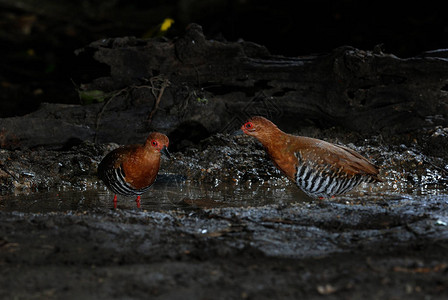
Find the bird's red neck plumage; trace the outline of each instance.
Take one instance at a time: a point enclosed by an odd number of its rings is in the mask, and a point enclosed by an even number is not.
[[[294,178],[294,175],[297,163],[294,155],[290,155],[296,150],[291,148],[294,144],[293,141],[298,138],[282,131],[272,122],[262,117],[253,117],[244,124],[241,129],[246,134],[255,137],[264,147],[275,165],[281,170],[290,178]]]

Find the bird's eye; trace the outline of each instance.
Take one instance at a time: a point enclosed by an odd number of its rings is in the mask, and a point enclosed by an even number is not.
[[[158,142],[156,140],[152,140],[151,142],[152,146],[157,147],[158,146]]]
[[[244,127],[249,130],[252,129],[253,129],[253,125],[252,122],[249,122],[245,123]]]

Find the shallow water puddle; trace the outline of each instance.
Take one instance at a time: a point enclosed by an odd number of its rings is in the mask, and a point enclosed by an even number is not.
[[[278,187],[269,187],[265,185],[227,185],[221,184],[217,186],[208,184],[183,183],[155,183],[147,193],[141,197],[141,209],[146,210],[166,210],[190,207],[208,208],[225,206],[230,207],[242,207],[295,202],[303,196],[294,186]],[[97,189],[79,190],[68,189],[59,191],[52,191],[0,196],[0,211],[45,212],[76,210],[87,210],[95,208],[112,208],[114,194],[101,185]],[[118,196],[118,209],[136,209],[135,197]]]
[[[363,185],[348,194],[327,200],[313,200],[308,198],[296,187],[290,183],[261,181],[256,183],[247,182],[242,184],[228,184],[222,183],[212,184],[196,183],[177,179],[175,180],[158,180],[146,194],[142,195],[141,204],[142,210],[154,211],[196,208],[237,207],[253,207],[269,205],[286,205],[295,203],[326,202],[345,205],[365,205],[369,203],[381,206],[395,202],[408,201],[426,201],[428,197],[438,195],[448,195],[446,188],[438,185],[427,185],[412,189],[407,186],[399,186],[389,181],[374,185]],[[91,210],[96,208],[108,209],[113,207],[113,193],[109,192],[101,183],[85,190],[75,189],[70,189],[22,194],[0,196],[0,211],[15,211],[36,213]],[[118,209],[136,209],[135,197],[128,197],[118,196]]]

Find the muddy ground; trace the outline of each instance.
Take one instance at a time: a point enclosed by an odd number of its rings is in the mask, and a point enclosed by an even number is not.
[[[373,186],[365,186],[347,195],[327,200],[312,200],[306,198],[278,172],[268,160],[260,145],[247,137],[232,138],[227,135],[217,134],[195,145],[173,154],[174,159],[163,162],[159,180],[143,199],[142,210],[137,210],[132,198],[120,198],[118,210],[112,210],[112,196],[95,177],[97,163],[115,144],[96,145],[88,143],[58,151],[41,148],[32,150],[0,151],[2,197],[0,201],[0,298],[7,299],[315,299],[445,299],[448,295],[448,227],[447,160],[444,144],[447,140],[446,129],[438,128],[423,130],[414,136],[372,137],[350,134],[333,128],[321,131],[309,127],[296,132],[348,145],[364,154],[381,166],[384,183]]]
[[[445,14],[419,10],[395,14],[376,4],[369,10],[348,5],[319,6],[317,11],[301,2],[302,16],[297,19],[297,11],[289,9],[285,14],[266,5],[255,9],[248,1],[225,1],[218,11],[215,1],[206,3],[214,8],[198,10],[196,5],[161,6],[149,1],[137,6],[124,1],[39,1],[2,1],[0,28],[1,57],[0,66],[0,205],[0,299],[414,299],[448,299],[448,152],[446,54],[444,49],[406,60],[424,51],[443,48]],[[264,108],[296,133],[344,144],[367,156],[380,166],[384,183],[363,186],[348,195],[320,201],[308,199],[273,167],[260,145],[246,137],[230,138],[220,126],[235,123]],[[117,144],[103,144],[110,141],[125,143],[155,129],[169,132],[174,160],[164,161],[157,182],[142,199],[142,210],[136,209],[133,199],[120,197],[117,210],[112,210],[112,196],[96,176],[97,163]],[[167,15],[167,10],[174,14],[175,24],[165,37],[151,41],[125,37],[151,37],[150,33]],[[376,44],[373,52],[343,46],[327,55],[300,57],[312,53],[325,53],[343,44],[369,49]],[[334,15],[342,28],[344,40],[335,41]],[[156,95],[165,97],[149,127],[148,118],[155,110]],[[363,17],[370,12],[387,13],[378,27],[377,18]],[[197,26],[185,28],[198,20],[212,39],[206,40]],[[389,135],[364,136],[353,132],[381,132]],[[98,97],[81,97],[91,86]],[[172,90],[160,92],[169,78]],[[353,29],[370,34],[349,36]],[[272,57],[264,46],[274,53],[291,57]],[[350,131],[327,127],[345,125]],[[254,17],[272,21],[254,23]],[[291,38],[300,37],[300,43],[290,43]],[[320,18],[322,9],[331,19]],[[284,22],[291,13],[295,22]],[[264,41],[261,48],[251,41]],[[78,107],[93,100],[99,103]],[[198,125],[196,120],[212,120]],[[192,141],[193,130],[200,132]],[[255,30],[255,37],[244,32]],[[354,26],[356,19],[366,21]]]

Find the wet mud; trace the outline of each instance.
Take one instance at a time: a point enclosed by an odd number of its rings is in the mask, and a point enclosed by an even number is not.
[[[163,160],[159,177],[149,192],[142,197],[142,209],[137,209],[133,198],[120,197],[117,210],[112,209],[112,195],[96,177],[96,167],[103,156],[118,144],[97,145],[86,143],[68,149],[56,150],[41,148],[14,151],[0,150],[0,263],[0,299],[149,299],[361,299],[443,299],[448,297],[448,159],[446,151],[447,131],[443,128],[426,129],[412,136],[363,136],[334,129],[320,130],[305,127],[299,133],[346,145],[362,153],[380,166],[383,183],[363,186],[348,194],[330,199],[318,200],[309,199],[276,170],[259,144],[246,136],[233,138],[228,135],[218,134],[174,153],[172,160]]]

